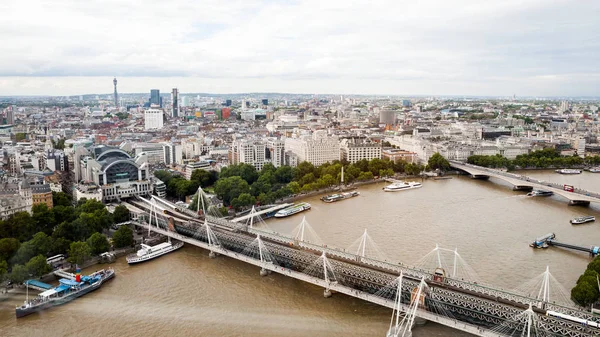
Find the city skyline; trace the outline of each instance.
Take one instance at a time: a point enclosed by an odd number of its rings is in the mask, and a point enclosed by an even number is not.
[[[93,1],[84,3],[64,0],[54,7],[31,0],[8,6],[0,30],[6,38],[4,53],[0,57],[0,95],[71,95],[112,93],[112,77],[119,78],[119,93],[146,92],[153,87],[166,91],[178,87],[183,92],[208,92],[217,94],[251,92],[284,92],[288,93],[392,95],[555,96],[596,96],[600,81],[600,70],[597,64],[600,48],[596,34],[598,26],[595,15],[600,9],[598,2],[538,1],[508,1],[488,4],[475,1],[380,2],[349,5],[344,2],[297,1],[289,4],[266,1],[225,4],[215,1],[160,3],[140,7],[133,4],[120,4],[105,12],[106,3]],[[153,36],[152,43],[140,36]],[[121,19],[133,13],[134,20]]]

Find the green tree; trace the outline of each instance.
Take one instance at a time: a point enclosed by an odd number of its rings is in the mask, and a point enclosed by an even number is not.
[[[365,181],[374,179],[374,176],[372,172],[368,171],[364,172],[361,172],[358,177],[357,180],[361,181]]]
[[[596,280],[592,283],[585,281],[579,282],[571,291],[571,297],[574,301],[580,305],[585,306],[595,302],[598,298],[598,294],[597,285],[594,284]]]
[[[35,246],[29,241],[27,241],[20,245],[19,249],[18,250],[14,255],[11,260],[12,265],[20,264],[24,264],[37,254],[37,250]]]
[[[53,241],[52,250],[52,254],[66,254],[68,251],[72,242],[72,241],[68,240],[63,237],[59,237]]]
[[[13,238],[2,238],[4,239],[0,239],[0,260],[9,261],[18,250],[20,246],[20,242],[17,239]]]
[[[428,165],[431,170],[436,170],[438,169],[442,171],[445,171],[451,168],[449,163],[440,153],[436,152],[430,157],[428,161]]]
[[[43,232],[47,234],[51,234],[53,230],[56,225],[53,211],[51,211],[46,204],[42,203],[33,205],[32,210],[32,218],[35,224],[34,227],[36,232]]]
[[[258,179],[259,176],[258,173],[253,165],[248,164],[244,164],[232,165],[226,167],[221,170],[220,174],[220,178],[224,178],[239,177],[244,180],[250,185],[251,184]]]
[[[2,283],[7,275],[8,271],[8,263],[4,260],[0,259],[0,283]]]
[[[215,192],[218,197],[222,199],[225,205],[230,205],[232,200],[238,196],[243,193],[250,193],[250,187],[247,182],[238,176],[233,176],[222,179],[219,179],[215,185]]]
[[[109,250],[110,249],[110,245],[107,239],[104,235],[97,232],[90,236],[86,242],[90,248],[90,251],[92,255],[98,255]]]
[[[68,260],[70,263],[80,265],[82,264],[91,257],[91,250],[89,246],[86,242],[80,241],[72,242],[69,249],[68,254],[69,255]]]
[[[52,238],[42,232],[40,232],[35,234],[31,240],[27,243],[35,248],[35,256],[40,254],[46,256],[51,251],[52,247]]]
[[[196,181],[199,185],[200,186],[204,188],[210,186],[212,186],[217,180],[217,175],[215,171],[208,171],[201,169],[197,169],[192,172],[191,179],[191,181]]]
[[[231,205],[235,208],[237,209],[248,206],[253,205],[257,202],[256,201],[255,197],[248,193],[243,193],[238,196],[238,197],[233,199]]]
[[[286,184],[291,182],[293,180],[294,176],[294,170],[292,167],[288,166],[281,166],[276,169],[276,170],[274,174],[275,178],[278,183]]]
[[[52,267],[48,264],[46,258],[42,255],[37,255],[28,261],[25,267],[27,270],[29,275],[35,278],[39,277],[48,273],[52,271]]]
[[[10,274],[8,278],[14,283],[17,284],[23,283],[26,279],[28,279],[29,274],[27,268],[23,265],[18,264],[20,265],[14,265]]]
[[[288,187],[294,195],[300,192],[300,188],[301,188],[299,183],[294,181],[291,182],[287,184]]]
[[[24,133],[16,133],[15,136],[15,140],[18,142],[22,141],[26,139],[26,134]]]
[[[114,234],[112,239],[113,243],[113,245],[117,248],[129,247],[133,245],[133,231],[127,226],[121,226]]]
[[[113,219],[115,223],[120,223],[125,222],[129,220],[130,213],[128,208],[126,206],[122,205],[118,205],[115,209],[113,213]]]

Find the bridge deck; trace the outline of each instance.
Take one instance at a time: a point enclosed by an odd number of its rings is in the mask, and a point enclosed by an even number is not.
[[[239,260],[276,273],[300,280],[353,297],[390,308],[394,308],[394,301],[377,296],[345,286],[335,283],[329,283],[324,280],[299,272],[293,270],[268,263],[219,247],[211,246],[204,242],[175,233],[152,227],[152,230],[159,233],[198,247],[235,259]],[[479,336],[499,337],[503,336],[492,331],[483,329],[476,325],[470,324],[423,310],[418,309],[416,315],[426,320],[433,321],[466,332]],[[408,310],[408,306],[402,305],[401,309],[404,313]],[[136,224],[147,229],[148,225],[144,224]]]
[[[474,165],[451,161],[450,163],[452,167],[459,169],[473,175],[485,175],[503,180],[515,186],[530,186],[537,189],[551,191],[572,201],[581,201],[596,202],[600,203],[600,193],[588,191],[576,188],[571,192],[565,190],[563,185],[550,182],[542,181],[529,177],[523,175],[519,175],[502,171]]]

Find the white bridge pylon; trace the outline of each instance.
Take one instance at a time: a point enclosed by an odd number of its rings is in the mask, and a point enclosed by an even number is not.
[[[514,292],[522,294],[528,297],[535,297],[539,302],[537,306],[540,308],[545,308],[545,303],[556,303],[558,304],[572,307],[574,304],[570,298],[567,291],[552,275],[549,270],[549,266],[547,266],[545,271],[541,274],[513,290]]]
[[[436,243],[436,247],[415,264],[415,267],[432,272],[439,268],[444,269],[446,276],[454,278],[461,278],[473,282],[480,282],[479,278],[477,274],[460,255],[456,249],[453,250],[439,247]]]
[[[258,234],[257,237],[250,243],[246,246],[242,252],[242,254],[261,261],[261,265],[262,267],[260,273],[261,276],[266,276],[270,272],[264,267],[268,264],[278,264],[275,258],[271,253],[266,246],[264,242]]]
[[[322,252],[321,256],[318,258],[309,266],[304,270],[304,273],[324,280],[326,282],[327,286],[324,292],[324,297],[330,297],[331,293],[330,288],[332,284],[336,284],[340,283],[341,279],[336,273],[325,252]]]
[[[268,229],[269,228],[265,221],[264,221],[260,215],[256,210],[254,205],[253,205],[251,210],[249,214],[248,213],[249,218],[247,219],[245,224],[250,228],[261,227],[259,228],[264,228]]]
[[[532,309],[531,303],[528,309],[517,315],[512,319],[507,320],[489,331],[501,335],[509,336],[530,337],[549,337],[554,335],[547,332],[541,327],[540,328],[536,313]]]
[[[365,228],[363,235],[351,244],[346,250],[357,255],[358,259],[363,258],[370,258],[375,259],[381,261],[388,261],[385,255],[378,247],[368,234]]]
[[[395,305],[392,315],[392,321],[386,337],[412,337],[412,328],[416,314],[419,307],[424,305],[423,297],[424,289],[427,285],[423,277],[420,282],[418,287],[415,292],[411,295],[411,302],[407,311],[402,319],[399,318],[402,304],[401,298],[402,274],[401,274],[398,281],[398,287]]]
[[[310,225],[304,216],[300,224],[293,229],[292,234],[293,239],[300,242],[304,242],[314,244],[319,246],[323,244],[322,240]]]

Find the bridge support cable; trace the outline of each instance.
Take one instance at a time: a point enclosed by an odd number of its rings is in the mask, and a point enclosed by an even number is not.
[[[292,232],[292,236],[295,241],[300,242],[304,242],[309,243],[320,246],[323,245],[323,241],[321,239],[318,235],[310,225],[304,216],[300,224],[294,228]]]
[[[255,206],[251,206],[253,207],[248,215],[249,216],[246,220],[245,225],[249,228],[254,228],[258,227],[258,228],[270,230],[269,226],[266,223],[262,218],[260,214],[256,211]]]
[[[462,257],[458,252],[456,248],[453,250],[440,247],[436,244],[436,247],[421,259],[415,263],[415,267],[433,273],[437,270],[442,269],[444,272],[445,276],[451,277],[457,279],[467,280],[473,282],[481,283],[478,275]]]
[[[575,304],[571,300],[569,294],[562,284],[556,280],[549,270],[549,266],[547,266],[545,271],[541,274],[521,285],[513,290],[514,292],[525,295],[528,297],[535,298],[538,302],[537,306],[542,309],[545,309],[547,303],[553,303],[569,307],[575,307]]]
[[[381,251],[372,239],[368,234],[365,228],[363,235],[351,244],[346,250],[348,252],[355,253],[359,262],[364,257],[382,261],[387,261],[385,254]]]
[[[270,268],[267,268],[267,265],[279,265],[273,254],[269,251],[264,242],[258,234],[255,239],[246,246],[242,252],[242,254],[254,259],[260,261],[261,267],[260,275],[264,276],[268,275]]]
[[[490,332],[506,336],[525,337],[545,337],[556,336],[556,335],[544,329],[540,324],[535,313],[530,305],[528,309],[512,318],[491,329]]]
[[[323,252],[320,257],[304,270],[303,273],[323,280],[325,281],[326,287],[324,291],[324,297],[330,297],[331,295],[330,287],[334,284],[338,284],[341,283],[341,276],[335,272],[335,271],[325,252]]]
[[[396,283],[396,294],[394,302],[394,306],[392,311],[392,315],[390,323],[389,331],[393,331],[392,329],[400,325],[401,321],[400,317],[402,304],[402,285],[403,273],[401,272],[400,276],[395,279],[393,283]]]

